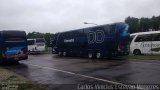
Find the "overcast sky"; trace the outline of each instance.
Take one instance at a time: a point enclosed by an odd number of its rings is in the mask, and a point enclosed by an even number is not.
[[[24,30],[27,32],[37,31],[40,32],[50,32],[52,33],[81,28],[92,26],[95,26],[90,24],[83,24],[83,22],[90,22],[98,24],[104,24],[118,22],[123,22],[124,20],[127,16],[140,17],[152,17],[153,15],[157,16],[160,15],[160,0],[0,0],[0,30],[9,30],[13,29],[20,30]]]

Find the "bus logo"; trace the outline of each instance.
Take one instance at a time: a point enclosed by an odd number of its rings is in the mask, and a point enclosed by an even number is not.
[[[88,34],[88,42],[89,44],[98,43],[103,43],[105,36],[104,31],[100,30],[98,30],[94,32],[92,31],[91,30]]]
[[[64,39],[64,42],[67,42],[65,43],[70,42],[74,42],[74,39]]]

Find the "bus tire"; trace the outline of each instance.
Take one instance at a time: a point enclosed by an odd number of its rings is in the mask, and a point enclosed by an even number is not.
[[[28,54],[31,54],[29,49]]]
[[[102,58],[102,54],[99,52],[96,53],[96,58],[98,59]]]
[[[67,53],[65,52],[63,52],[63,56],[66,57],[67,55]]]
[[[138,55],[142,54],[140,53],[142,52],[138,49],[134,50],[133,54]]]
[[[88,53],[88,58],[92,59],[93,57],[93,53],[91,52]]]
[[[60,50],[58,53],[58,56],[62,56],[62,52]]]

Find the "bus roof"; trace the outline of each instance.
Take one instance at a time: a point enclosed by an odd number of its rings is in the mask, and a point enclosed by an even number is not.
[[[23,30],[0,30],[0,32],[5,32],[9,33],[20,32],[25,33],[25,31]]]
[[[57,34],[58,33],[63,33],[75,31],[86,29],[92,28],[99,27],[107,25],[120,24],[127,24],[123,22],[115,22],[117,23],[113,23],[107,24],[99,25],[88,27],[77,29],[65,31],[55,33]]]
[[[149,31],[147,32],[141,32],[130,34],[130,36],[134,35],[138,35],[149,34],[160,33],[160,31]]]
[[[26,37],[26,32],[25,31],[15,30],[2,30],[1,32],[0,30],[1,34],[2,34],[6,37],[11,36],[22,36]]]

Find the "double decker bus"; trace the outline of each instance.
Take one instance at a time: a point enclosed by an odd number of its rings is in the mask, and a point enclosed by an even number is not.
[[[25,31],[9,30],[4,31],[6,30],[2,31],[0,31],[0,61],[1,63],[7,61],[13,61],[18,62],[16,61],[28,59],[27,48],[27,40]]]
[[[128,55],[129,53],[129,39],[130,35],[128,31],[128,25],[125,23],[119,22],[121,23],[116,23],[103,25],[99,25],[92,27],[75,30],[63,32],[57,33],[52,37],[52,52],[53,54],[57,54],[60,56],[69,56],[73,55],[78,56],[86,56],[89,58],[100,58],[107,57],[112,58],[110,57],[117,56]]]

